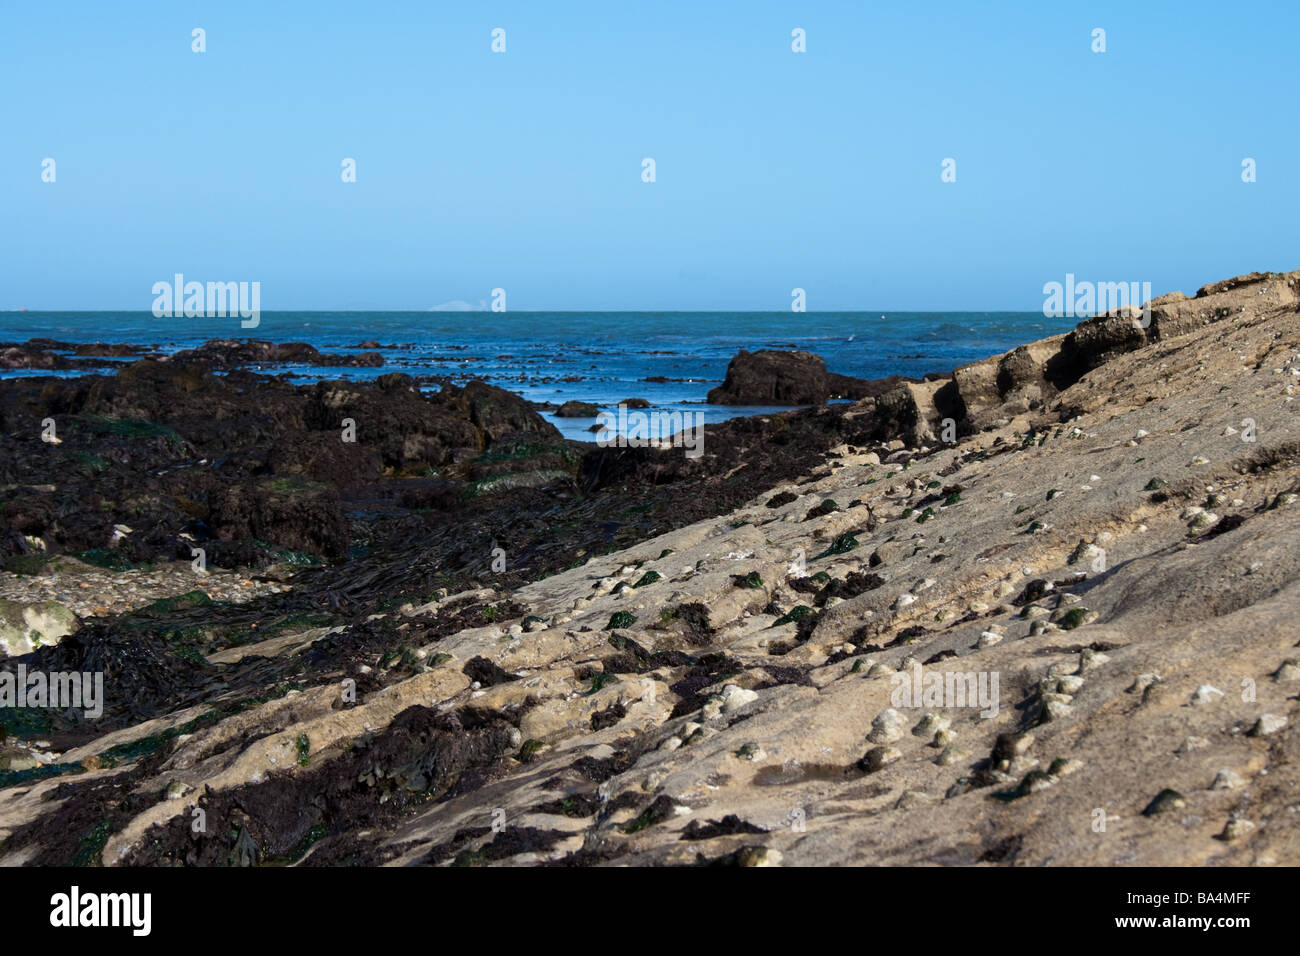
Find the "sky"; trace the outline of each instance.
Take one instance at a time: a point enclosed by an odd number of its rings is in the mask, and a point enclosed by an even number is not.
[[[1252,271],[1300,269],[1300,71],[1295,50],[1300,4],[1172,2],[660,2],[650,3],[242,2],[0,3],[0,309],[150,309],[158,280],[260,281],[262,309],[427,309],[451,302],[488,303],[501,287],[512,310],[789,310],[793,288],[805,289],[807,310],[1041,310],[1048,281],[1146,281],[1157,295]],[[342,162],[355,159],[356,182],[342,182]],[[194,28],[205,30],[206,53],[192,51]],[[794,29],[805,31],[807,52],[792,52]],[[1255,160],[1256,182],[1242,182],[1244,159]],[[495,28],[505,30],[505,53],[492,52]],[[655,182],[643,182],[643,159],[655,160]],[[944,159],[955,160],[955,182],[942,181]],[[1105,30],[1105,53],[1093,51],[1096,28]],[[54,159],[54,182],[42,181],[45,159]]]

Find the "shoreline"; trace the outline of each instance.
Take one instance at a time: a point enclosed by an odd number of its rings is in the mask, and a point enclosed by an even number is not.
[[[22,659],[28,670],[75,671],[87,661],[150,664],[112,668],[103,717],[90,726],[55,715],[33,732],[10,733],[0,787],[18,795],[0,810],[1,862],[67,862],[106,778],[155,795],[128,812],[105,807],[104,863],[221,862],[234,852],[253,862],[681,864],[742,854],[751,863],[1275,864],[1293,862],[1297,662],[1291,623],[1300,604],[1300,436],[1291,407],[1300,378],[1300,274],[1246,276],[1154,300],[1149,328],[1117,314],[955,369],[950,377],[890,383],[857,400],[711,424],[702,458],[638,448],[574,448],[519,398],[484,385],[421,397],[404,375],[302,388],[237,371],[219,378],[147,361],[120,380],[36,388],[14,379],[0,383],[7,482],[0,494],[8,529],[73,551],[125,522],[113,554],[140,561],[168,545],[177,522],[204,521],[211,562],[248,558],[283,589],[243,603],[172,599],[82,629]],[[995,675],[1001,703],[973,710],[953,700],[894,701],[894,677],[917,669]],[[185,816],[198,799],[218,819],[239,812],[245,838],[190,839]],[[501,806],[525,836],[513,842],[482,828],[483,806]],[[42,401],[63,406],[60,444],[39,442]],[[1090,837],[1090,812],[1101,803],[1117,839]],[[66,487],[35,488],[57,455]],[[126,515],[141,495],[157,503],[150,523]],[[362,440],[345,448],[334,429],[352,417]],[[108,513],[79,525],[73,501]],[[1236,699],[1238,677],[1252,678],[1254,699]],[[284,807],[314,807],[308,819],[287,818]],[[316,797],[347,792],[346,807]]]
[[[281,362],[259,369],[271,374],[289,373],[298,384],[309,384],[326,377],[373,379],[392,370],[406,373],[435,387],[446,382],[462,385],[475,377],[516,392],[537,404],[574,400],[609,405],[630,397],[644,398],[660,409],[696,407],[722,379],[728,363],[740,349],[802,349],[820,354],[835,371],[867,380],[899,373],[918,378],[1070,328],[1073,320],[1048,320],[1035,313],[963,313],[901,312],[886,318],[877,313],[701,313],[484,313],[483,329],[451,325],[455,317],[426,322],[440,313],[348,313],[361,328],[332,313],[266,315],[258,329],[244,331],[221,320],[187,319],[184,336],[161,335],[150,313],[127,314],[131,332],[107,333],[122,321],[92,313],[60,313],[23,326],[0,319],[0,339],[22,341],[34,336],[70,343],[105,337],[158,347],[168,353],[225,338],[264,339],[280,343],[304,341],[330,357],[377,351],[383,366],[323,368]]]

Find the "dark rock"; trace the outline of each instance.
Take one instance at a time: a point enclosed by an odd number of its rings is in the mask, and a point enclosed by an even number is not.
[[[595,418],[599,413],[599,408],[594,404],[571,400],[563,403],[555,413],[557,417],[570,418]]]
[[[381,354],[373,352],[357,355],[338,355],[322,353],[309,344],[299,342],[277,343],[261,340],[218,339],[209,341],[195,349],[178,351],[169,360],[179,364],[197,364],[214,370],[226,370],[240,366],[291,363],[330,367],[380,367],[385,363]]]
[[[1155,797],[1142,812],[1144,816],[1148,817],[1181,809],[1186,806],[1186,798],[1176,790],[1166,788]]]
[[[33,369],[60,370],[73,367],[73,363],[61,356],[27,345],[5,343],[0,345],[0,369]]]
[[[467,677],[485,687],[518,680],[519,676],[506,671],[483,656],[476,656],[468,661],[463,668],[463,672]]]
[[[820,405],[833,398],[859,399],[883,393],[904,379],[898,376],[872,381],[859,379],[828,372],[823,359],[812,353],[800,351],[760,350],[752,353],[742,350],[730,362],[722,385],[710,390],[707,399],[709,404],[730,405]]]
[[[722,820],[713,820],[701,825],[700,820],[691,820],[683,830],[679,839],[686,841],[704,840],[740,834],[759,834],[768,832],[757,826],[741,819],[737,814],[725,815]]]

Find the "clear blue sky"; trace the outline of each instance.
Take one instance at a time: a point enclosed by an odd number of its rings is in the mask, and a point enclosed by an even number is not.
[[[510,309],[788,309],[793,286],[807,289],[808,309],[1041,309],[1043,283],[1051,280],[1150,281],[1156,294],[1256,269],[1300,268],[1299,4],[1202,2],[650,3],[242,2],[4,3],[0,8],[0,309],[150,309],[152,283],[182,271],[189,279],[261,281],[263,309],[423,309],[452,300],[482,301],[504,286]],[[207,30],[207,53],[191,53],[191,28]],[[358,182],[340,182],[342,158],[356,158]],[[792,28],[806,29],[808,53],[791,53]],[[943,158],[957,159],[957,183],[939,181]],[[492,28],[506,29],[507,53],[490,52]],[[656,159],[657,183],[641,182],[642,157]],[[1258,182],[1241,182],[1242,158],[1256,159]],[[1093,27],[1106,29],[1107,53],[1091,52]],[[57,182],[41,183],[43,158],[56,159]]]

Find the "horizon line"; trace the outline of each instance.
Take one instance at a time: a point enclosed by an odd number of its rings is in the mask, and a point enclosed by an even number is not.
[[[1012,309],[998,308],[964,309],[909,308],[863,309],[859,308],[806,310],[802,312],[774,309],[717,308],[673,309],[605,309],[601,308],[577,309],[511,308],[500,313],[487,309],[468,309],[352,308],[322,309],[279,308],[258,310],[261,316],[289,313],[325,314],[354,312],[361,313],[375,312],[426,315],[431,314],[484,314],[507,315],[518,313],[589,314],[593,313],[652,314],[746,313],[768,315],[863,314],[914,313],[961,314],[1005,313],[1016,314],[1041,314],[1041,309]],[[89,313],[97,312],[143,313],[152,315],[151,309],[130,309],[103,307],[87,308],[16,308],[0,309],[0,314]],[[199,319],[232,317],[230,316],[172,316],[167,318],[188,318]]]

